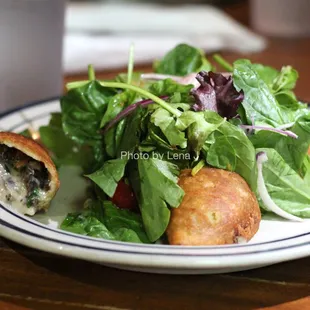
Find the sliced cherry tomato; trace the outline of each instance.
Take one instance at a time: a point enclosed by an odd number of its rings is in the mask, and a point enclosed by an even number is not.
[[[133,210],[137,208],[137,201],[130,185],[126,184],[124,180],[120,180],[117,187],[113,197],[112,197],[111,201],[118,207],[122,209],[129,209]]]

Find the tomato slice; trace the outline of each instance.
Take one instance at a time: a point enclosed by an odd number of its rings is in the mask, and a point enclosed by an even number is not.
[[[136,209],[138,204],[132,189],[130,185],[126,184],[124,180],[120,180],[117,187],[113,197],[112,197],[111,201],[119,208],[124,209],[128,209],[132,210]]]

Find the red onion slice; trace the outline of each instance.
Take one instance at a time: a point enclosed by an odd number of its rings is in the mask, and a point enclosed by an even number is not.
[[[240,125],[240,128],[251,130],[259,129],[260,130],[272,131],[277,133],[291,137],[295,139],[299,138],[298,137],[298,135],[297,135],[291,131],[279,129],[280,128],[276,128],[264,126],[248,125]]]
[[[142,100],[130,105],[123,110],[118,114],[115,117],[115,118],[110,121],[101,131],[102,134],[104,134],[109,130],[116,124],[129,115],[135,111],[139,106],[144,108],[151,104],[154,104],[154,101],[150,99],[144,99],[146,100]],[[160,98],[164,100],[168,99],[170,97],[166,96],[161,96]]]

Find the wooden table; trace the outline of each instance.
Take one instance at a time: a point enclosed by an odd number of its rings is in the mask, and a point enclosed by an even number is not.
[[[181,276],[144,274],[117,270],[81,261],[56,256],[23,247],[0,238],[0,300],[8,304],[0,304],[0,309],[18,309],[11,304],[33,309],[97,309],[110,310],[125,309],[166,310],[171,309],[188,310],[208,309],[212,310],[229,309],[255,309],[274,305],[298,299],[310,295],[310,257],[255,270],[222,275]],[[243,55],[255,61],[279,67],[283,64],[292,64],[300,73],[300,80],[297,87],[297,95],[301,98],[310,102],[310,39],[283,40],[277,39],[272,39],[268,48],[264,52],[254,55]],[[306,310],[308,306],[293,303],[289,309]],[[114,75],[115,71],[97,74],[103,79]],[[229,53],[223,53],[231,61],[240,56]],[[67,77],[66,81],[86,76]],[[150,70],[150,66],[141,66],[140,69]]]

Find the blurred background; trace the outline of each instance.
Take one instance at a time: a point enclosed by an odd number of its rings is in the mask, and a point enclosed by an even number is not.
[[[207,53],[222,51],[234,52],[242,54],[257,53],[267,48],[268,44],[266,37],[293,38],[306,37],[310,35],[310,22],[308,16],[310,9],[310,0],[139,0],[75,0],[68,3],[66,13],[63,69],[68,73],[75,73],[82,72],[90,61],[98,69],[110,69],[124,67],[127,61],[128,47],[131,42],[135,43],[136,49],[135,58],[136,64],[149,63],[160,57],[177,44],[183,42],[194,45],[201,48]]]
[[[144,0],[136,1],[132,0],[114,1],[91,0],[87,1],[71,1],[67,6],[65,27],[66,31],[64,51],[64,68],[66,72],[78,72],[83,70],[89,61],[94,64],[96,68],[115,68],[124,66],[127,62],[128,46],[133,42],[136,47],[135,58],[136,64],[151,62],[155,59],[160,57],[177,44],[182,42],[194,45],[203,49],[208,53],[221,50],[228,50],[242,52],[256,52],[265,48],[266,42],[264,38],[248,30],[245,26],[249,24],[249,11],[250,5],[249,1],[239,0],[153,0]],[[92,49],[92,53],[87,52]]]
[[[291,64],[301,71],[301,76],[310,73],[309,55],[310,51],[310,20],[308,16],[310,9],[310,0],[136,0],[26,0],[0,0],[0,40],[6,44],[0,44],[0,111],[31,101],[42,99],[61,94],[63,90],[63,82],[82,78],[85,74],[88,64],[92,63],[98,73],[105,77],[110,77],[127,67],[129,44],[135,43],[135,68],[152,71],[152,62],[180,43],[187,43],[201,48],[208,54],[219,52],[232,61],[237,58],[243,57],[277,67],[286,64]]]

